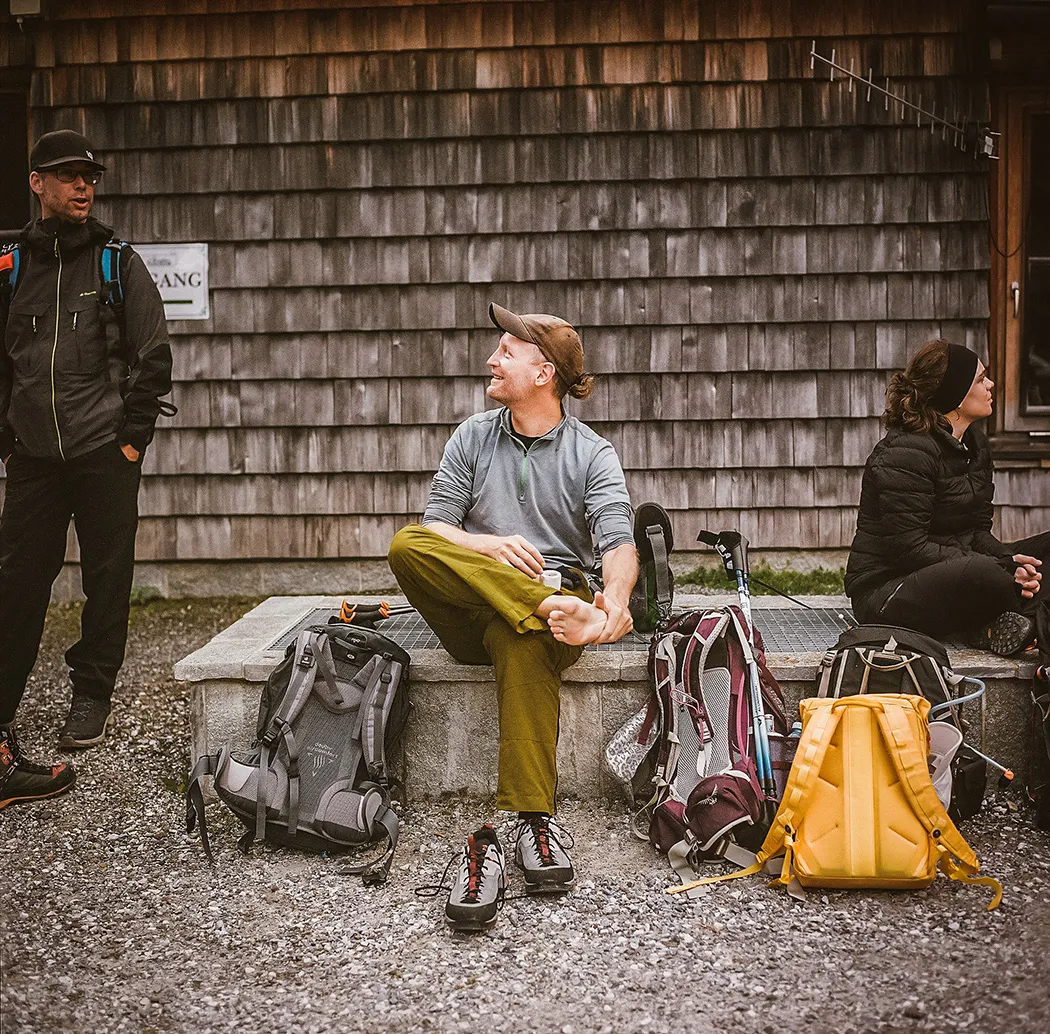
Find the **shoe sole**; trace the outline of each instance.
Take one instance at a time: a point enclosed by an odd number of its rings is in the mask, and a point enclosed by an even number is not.
[[[525,890],[528,895],[544,895],[566,893],[575,886],[575,873],[567,880],[548,880],[530,881],[520,858],[516,854],[515,859],[516,866],[525,875]]]
[[[1034,636],[1034,625],[1032,621],[1022,615],[1014,615],[1018,620],[1003,621],[999,618],[995,623],[989,639],[987,649],[1000,656],[1008,657],[1021,651],[1027,646]]]
[[[105,719],[101,733],[96,737],[89,739],[76,739],[67,733],[60,736],[58,744],[59,748],[69,750],[85,749],[98,744],[103,741],[108,731],[111,722],[112,714]]]
[[[538,896],[567,893],[575,887],[575,877],[571,880],[566,882],[545,881],[530,883],[527,879],[525,882],[525,889],[527,894],[531,896]]]
[[[451,930],[455,932],[481,932],[486,931],[494,927],[497,921],[498,916],[493,916],[491,919],[482,921],[478,920],[473,921],[471,920],[460,919],[454,920],[446,916],[446,921]]]
[[[49,799],[58,796],[71,790],[75,784],[75,776],[68,784],[58,789],[45,793],[28,796],[21,796],[0,800],[0,810],[12,804]]]

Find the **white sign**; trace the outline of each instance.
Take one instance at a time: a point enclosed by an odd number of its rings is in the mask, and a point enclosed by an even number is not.
[[[208,243],[182,243],[178,244],[134,245],[159,289],[165,307],[165,318],[171,320],[205,320],[210,318],[208,267]]]

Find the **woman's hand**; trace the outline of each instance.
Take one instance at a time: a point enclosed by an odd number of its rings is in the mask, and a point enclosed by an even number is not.
[[[1040,591],[1041,573],[1038,569],[1041,565],[1041,559],[1019,554],[1012,558],[1017,565],[1014,577],[1015,583],[1021,587],[1021,593],[1024,598],[1033,598]]]

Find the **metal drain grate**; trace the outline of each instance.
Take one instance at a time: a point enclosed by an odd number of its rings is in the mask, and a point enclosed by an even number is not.
[[[821,652],[832,646],[848,625],[857,624],[849,609],[824,608],[812,609],[772,609],[754,608],[755,623],[762,634],[767,653]],[[436,636],[417,613],[393,616],[380,624],[377,630],[408,650],[437,648],[440,644]],[[296,639],[301,629],[314,624],[324,624],[339,612],[334,607],[311,610],[294,628],[290,629],[271,644],[270,651],[283,650]],[[605,652],[634,652],[648,650],[649,636],[633,632],[616,643],[587,648]]]
[[[766,651],[774,653],[822,652],[833,646],[842,632],[857,622],[847,608],[793,609],[763,609],[755,608],[753,612],[755,623],[762,635]]]

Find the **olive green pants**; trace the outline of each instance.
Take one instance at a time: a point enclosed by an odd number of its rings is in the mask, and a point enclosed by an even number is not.
[[[420,525],[410,525],[395,534],[387,558],[402,590],[455,660],[469,664],[492,664],[495,668],[500,730],[497,809],[554,813],[557,777],[556,762],[561,672],[577,660],[584,648],[558,642],[534,610],[555,591],[510,566],[454,544],[442,536]],[[572,593],[590,601],[588,588]]]

